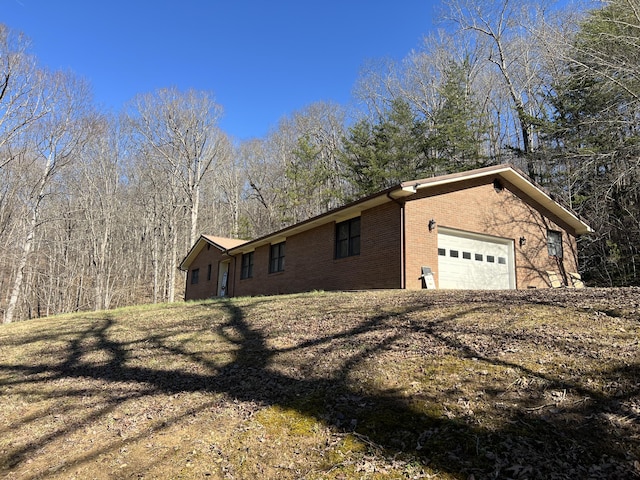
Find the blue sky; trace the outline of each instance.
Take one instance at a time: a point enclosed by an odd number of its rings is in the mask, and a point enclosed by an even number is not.
[[[88,80],[93,87],[96,103],[106,110],[120,111],[124,103],[140,93],[147,93],[163,87],[212,91],[224,111],[221,128],[238,139],[262,137],[283,117],[316,101],[331,101],[347,105],[360,69],[368,60],[386,57],[400,59],[419,46],[424,35],[434,28],[433,21],[438,2],[429,0],[316,0],[183,0],[179,1],[117,0],[92,2],[85,0],[0,0],[0,22],[26,34],[32,41],[32,51],[42,65],[54,69],[69,70]]]

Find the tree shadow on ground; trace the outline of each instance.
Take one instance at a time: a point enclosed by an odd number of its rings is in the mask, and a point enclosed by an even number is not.
[[[91,378],[113,386],[111,403],[72,424],[64,425],[25,445],[2,452],[6,472],[19,465],[55,439],[81,429],[88,422],[112,412],[116,403],[159,393],[177,394],[187,392],[222,395],[235,400],[291,409],[340,431],[353,435],[384,457],[406,458],[438,471],[465,478],[590,478],[630,478],[637,475],[638,440],[635,436],[635,451],[629,451],[627,442],[618,435],[638,434],[638,400],[640,380],[637,362],[600,373],[625,387],[609,394],[587,387],[587,383],[536,372],[528,366],[490,354],[449,330],[451,322],[466,315],[482,314],[482,305],[468,304],[450,315],[428,320],[420,315],[431,307],[428,297],[412,307],[363,317],[348,328],[317,335],[293,345],[274,346],[268,331],[250,321],[251,312],[230,299],[213,305],[226,311],[226,320],[212,319],[209,324],[226,342],[232,361],[216,363],[206,352],[192,351],[179,344],[167,341],[171,334],[157,331],[143,340],[147,347],[202,368],[197,371],[159,368],[130,361],[141,341],[119,340],[113,332],[117,322],[109,315],[73,337],[61,362],[55,365],[3,365],[0,370],[13,375],[0,386],[33,384]],[[493,405],[502,420],[488,423],[464,405],[472,402],[456,384],[436,397],[432,391],[407,393],[405,389],[378,387],[354,379],[353,372],[367,367],[372,358],[409,347],[411,341],[421,345],[420,355],[453,355],[489,368],[509,369],[536,383],[531,389],[558,392],[572,392],[579,402],[544,404],[542,396],[531,395],[530,404],[501,401],[504,391],[482,390],[483,405]],[[606,415],[626,419],[630,430],[607,428]],[[432,404],[443,395],[461,406],[455,413]],[[301,363],[283,371],[280,356],[298,354]],[[117,444],[76,458],[76,462],[92,460]],[[88,348],[102,355],[100,361],[90,362],[85,359]],[[492,331],[491,335],[508,343],[513,333]],[[159,430],[179,421],[184,414],[157,425]],[[88,391],[68,389],[66,395],[89,395]],[[215,397],[197,409],[204,410],[220,400]],[[23,422],[36,422],[37,418],[23,418]]]

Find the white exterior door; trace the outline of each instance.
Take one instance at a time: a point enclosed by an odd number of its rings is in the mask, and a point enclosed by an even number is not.
[[[510,239],[495,237],[439,227],[438,232],[438,285],[440,289],[511,289],[515,287],[514,242]]]
[[[226,261],[219,264],[218,279],[218,296],[223,297],[227,296],[228,290],[228,274],[230,262]]]

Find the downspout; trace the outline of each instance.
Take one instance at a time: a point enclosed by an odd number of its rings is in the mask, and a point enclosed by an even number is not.
[[[404,290],[406,287],[406,260],[405,229],[405,202],[392,198],[388,192],[387,197],[392,201],[400,206],[400,220],[401,224],[400,228],[401,264],[401,283],[400,288]]]

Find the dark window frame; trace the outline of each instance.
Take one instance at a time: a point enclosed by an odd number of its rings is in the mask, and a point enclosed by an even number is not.
[[[335,236],[335,258],[338,259],[360,255],[361,227],[361,217],[355,217],[353,218],[342,222],[336,223]]]
[[[208,264],[207,273],[207,281],[211,281],[212,275],[212,264]]]
[[[269,263],[269,273],[276,273],[284,271],[285,265],[285,241],[276,244],[272,244],[270,248]]]
[[[241,279],[247,279],[253,277],[253,267],[254,251],[242,254],[241,263]]]
[[[199,283],[199,268],[198,268],[191,270],[191,284],[194,285]]]
[[[562,232],[554,230],[547,230],[547,247],[549,256],[559,258],[563,258],[563,245]]]

